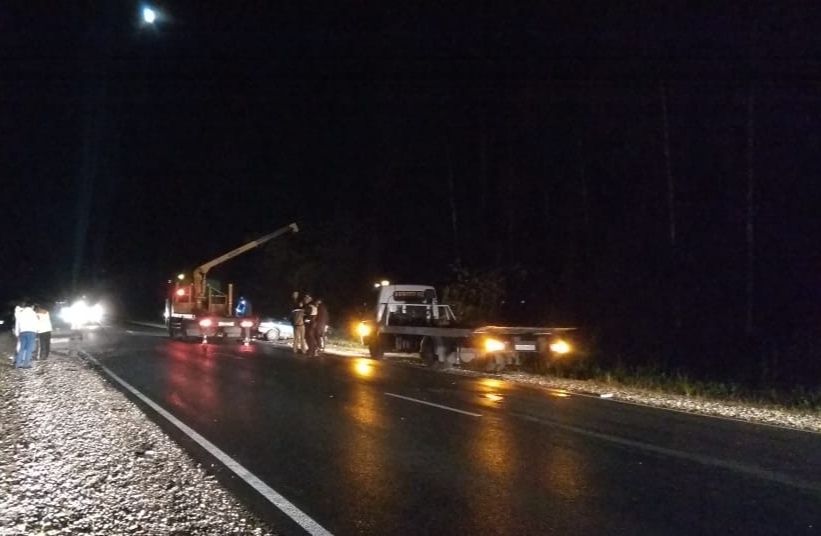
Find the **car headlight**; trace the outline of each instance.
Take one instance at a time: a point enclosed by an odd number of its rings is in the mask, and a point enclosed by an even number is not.
[[[87,322],[94,323],[99,323],[102,321],[104,312],[102,307],[99,303],[87,309]]]

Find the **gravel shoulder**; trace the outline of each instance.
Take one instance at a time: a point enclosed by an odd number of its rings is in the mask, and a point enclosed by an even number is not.
[[[275,531],[252,514],[130,401],[75,355],[62,351],[45,360],[33,362],[32,369],[14,369],[8,356],[8,339],[0,348],[0,501],[0,536],[80,534],[89,535],[274,535]]]

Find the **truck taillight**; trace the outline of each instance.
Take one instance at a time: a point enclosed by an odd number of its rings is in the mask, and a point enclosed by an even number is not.
[[[179,296],[185,296],[186,292],[185,289],[181,288],[180,288],[176,290],[176,295]]]
[[[204,318],[199,321],[199,325],[202,327],[210,327],[212,324],[212,320],[209,318]]]
[[[249,320],[243,320],[240,322],[240,326],[244,328],[249,328],[253,326],[253,321]]]

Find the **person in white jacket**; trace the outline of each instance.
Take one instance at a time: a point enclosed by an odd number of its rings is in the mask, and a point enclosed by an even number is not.
[[[18,337],[19,347],[14,363],[16,368],[30,368],[32,355],[34,348],[39,324],[39,320],[36,313],[30,304],[24,303],[22,307],[16,313],[14,334]]]
[[[38,347],[37,359],[44,359],[48,357],[50,353],[50,348],[52,332],[52,325],[49,311],[43,307],[37,306],[34,308],[38,318],[38,329],[37,331]]]

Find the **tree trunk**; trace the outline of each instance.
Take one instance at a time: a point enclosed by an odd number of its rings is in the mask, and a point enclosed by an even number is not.
[[[587,180],[583,149],[583,141],[580,133],[578,140],[577,147],[577,152],[579,168],[579,180],[582,214],[585,232],[589,229],[590,222],[589,203],[589,192]]]
[[[676,186],[672,171],[671,160],[668,107],[666,86],[665,81],[660,81],[660,88],[663,128],[663,148],[667,188],[668,230],[668,235],[670,250],[671,272],[673,291],[673,321],[676,329],[681,328],[680,281],[679,273],[680,269],[677,236],[676,191]]]
[[[515,255],[516,251],[515,246],[516,241],[514,238],[516,226],[516,195],[518,182],[514,162],[514,135],[513,128],[509,118],[506,126],[507,140],[507,149],[506,153],[507,161],[507,175],[503,189],[505,211],[504,216],[504,232],[500,235],[501,239],[499,246],[500,257],[498,259],[497,265],[501,267],[511,263],[515,263]]]
[[[747,298],[745,331],[748,336],[752,336],[754,332],[754,320],[755,260],[755,185],[754,162],[754,117],[755,95],[752,84],[749,91],[747,107],[747,181],[746,204],[746,233],[747,267],[746,298]]]
[[[446,163],[447,168],[446,172],[448,185],[449,206],[451,214],[452,235],[454,255],[454,261],[457,266],[461,264],[460,247],[460,242],[458,228],[458,218],[455,185],[455,177],[451,145],[447,133],[444,136],[444,140]]]
[[[746,240],[747,260],[746,297],[746,313],[745,332],[748,337],[753,337],[755,328],[755,302],[754,298],[755,290],[755,205],[756,198],[755,183],[755,163],[754,159],[755,137],[754,119],[755,99],[755,89],[752,81],[749,88],[747,107],[747,180],[746,203]],[[753,16],[751,24],[749,47],[749,60],[751,65],[755,64],[756,53],[755,49],[757,36],[757,18]]]
[[[479,138],[479,168],[478,173],[479,187],[478,220],[477,231],[473,233],[473,241],[475,244],[477,237],[481,245],[479,249],[479,259],[489,258],[488,244],[491,244],[492,233],[487,216],[490,212],[489,202],[490,196],[490,184],[488,170],[488,163],[487,148],[488,142],[486,108],[482,102],[480,113]],[[477,221],[475,218],[471,221]]]

